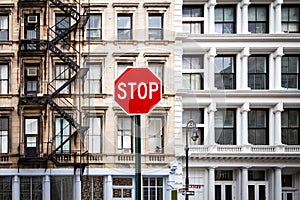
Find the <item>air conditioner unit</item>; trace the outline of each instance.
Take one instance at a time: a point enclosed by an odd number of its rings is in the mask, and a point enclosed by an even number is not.
[[[29,15],[27,18],[27,22],[30,23],[37,23],[37,16],[35,15]]]
[[[37,72],[38,74],[37,70],[38,72],[37,68],[27,68],[27,76],[37,76]]]

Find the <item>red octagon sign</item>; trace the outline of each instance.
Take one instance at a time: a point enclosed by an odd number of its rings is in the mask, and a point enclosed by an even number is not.
[[[114,81],[114,98],[115,100],[127,114],[131,115],[140,114],[146,114],[150,112],[154,107],[161,99],[162,94],[161,89],[161,80],[154,75],[148,68],[133,68],[129,67]]]

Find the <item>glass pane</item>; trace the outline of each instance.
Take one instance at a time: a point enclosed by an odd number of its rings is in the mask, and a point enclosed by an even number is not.
[[[265,195],[266,192],[265,185],[259,185],[259,200],[265,200],[266,198],[266,193]]]
[[[226,185],[225,188],[225,200],[232,200],[232,186],[230,185]]]
[[[295,110],[290,110],[289,113],[289,127],[299,127],[299,112]]]
[[[224,11],[224,21],[234,21],[234,8],[225,8]]]
[[[284,127],[288,127],[289,124],[288,121],[289,116],[288,118],[289,112],[287,111],[283,111],[281,114],[281,126]]]
[[[225,22],[224,27],[223,33],[234,33],[234,24],[232,23],[226,23]]]
[[[257,110],[256,113],[257,113],[256,118],[257,116],[257,123],[256,127],[261,128],[266,128],[267,126],[267,116],[266,111]]]
[[[149,15],[148,21],[149,25],[148,23],[149,28],[162,28],[162,16],[160,15],[155,16],[153,15]]]
[[[257,21],[266,21],[267,19],[267,12],[268,14],[266,7],[258,7],[257,10]]]
[[[186,89],[191,89],[190,80],[190,74],[182,74],[182,87]]]
[[[291,7],[293,8],[289,8],[289,21],[299,21],[299,7]]]
[[[281,20],[286,22],[287,20],[288,22],[289,16],[289,8],[285,7],[286,8],[282,7],[282,9]]]
[[[222,198],[221,199],[222,196],[221,185],[215,185],[215,200],[221,200]]]
[[[255,7],[249,7],[248,10],[248,21],[256,21],[256,11]]]
[[[268,72],[266,70],[266,58],[264,57],[256,57],[257,65],[257,72],[260,73],[264,73]]]
[[[118,29],[131,29],[131,16],[118,16]]]
[[[223,33],[223,24],[219,23],[217,24],[215,24],[215,32],[218,33]]]
[[[223,21],[223,8],[215,8],[215,21],[219,22],[217,21]]]
[[[199,74],[192,74],[191,77],[191,89],[196,90],[200,90],[201,88],[201,75]]]
[[[267,138],[267,134],[265,129],[260,129],[256,130],[256,143],[253,144],[260,145],[267,145],[268,143]]]
[[[38,119],[25,119],[25,134],[38,134]]]
[[[255,186],[253,185],[248,185],[248,200],[255,200]]]

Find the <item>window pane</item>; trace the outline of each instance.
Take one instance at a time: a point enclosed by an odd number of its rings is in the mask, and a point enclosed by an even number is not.
[[[225,8],[224,11],[224,21],[234,21],[234,9],[232,8]]]
[[[268,12],[266,7],[257,7],[257,21],[266,21],[267,19],[267,14]]]
[[[256,8],[254,7],[249,7],[248,10],[248,21],[256,21]]]
[[[293,8],[289,8],[289,20],[292,21],[299,21],[300,20],[299,17],[299,8],[297,7],[291,7]]]
[[[25,119],[25,134],[38,134],[38,119]]]
[[[131,16],[118,16],[118,28],[121,29],[131,29]]]
[[[215,8],[215,21],[223,21],[223,9],[221,8]]]
[[[148,22],[149,28],[162,28],[162,16],[158,15],[160,16],[149,15]]]

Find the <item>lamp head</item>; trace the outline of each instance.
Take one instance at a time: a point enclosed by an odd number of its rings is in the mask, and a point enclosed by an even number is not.
[[[191,138],[193,141],[196,141],[199,137],[196,127],[193,131]]]

